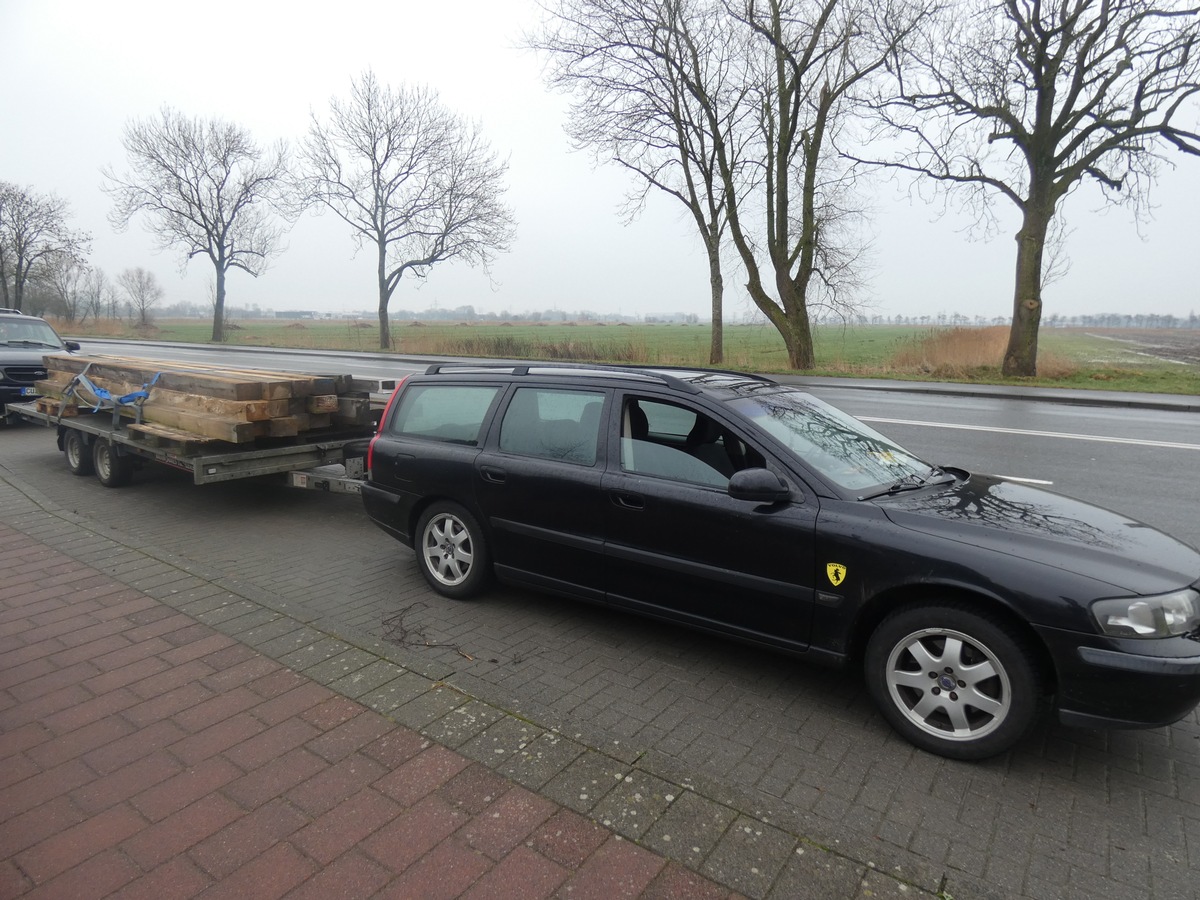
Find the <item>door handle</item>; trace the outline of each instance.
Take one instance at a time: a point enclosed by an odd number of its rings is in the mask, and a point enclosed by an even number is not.
[[[636,510],[640,510],[644,508],[644,499],[641,495],[624,492],[612,492],[610,495],[612,501],[616,506],[627,509]]]
[[[486,481],[496,484],[501,484],[505,483],[507,476],[506,470],[490,466],[481,466],[479,470],[482,478]]]

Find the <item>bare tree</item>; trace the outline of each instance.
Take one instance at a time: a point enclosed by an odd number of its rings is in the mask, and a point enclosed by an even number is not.
[[[158,118],[128,123],[123,140],[131,170],[119,176],[110,168],[104,169],[105,190],[114,197],[114,207],[109,217],[114,226],[123,230],[137,213],[146,213],[146,229],[155,235],[160,248],[180,248],[184,268],[193,257],[204,256],[214,265],[216,287],[212,340],[223,341],[227,272],[237,268],[257,278],[279,251],[283,232],[275,214],[281,210],[288,162],[287,149],[282,142],[261,149],[245,129],[218,119],[192,119],[165,107]]]
[[[724,280],[721,262],[722,240],[726,225],[724,184],[717,167],[715,140],[709,133],[710,123],[691,86],[702,83],[707,92],[720,91],[729,72],[734,47],[722,32],[722,8],[706,0],[560,0],[546,10],[549,22],[526,43],[551,55],[550,83],[575,95],[566,130],[577,148],[589,148],[597,160],[614,162],[636,174],[642,185],[627,198],[625,212],[628,220],[639,214],[652,190],[660,191],[684,204],[700,236],[708,260],[712,322],[710,363],[723,362],[723,310]],[[720,116],[738,116],[738,104],[724,104]],[[729,140],[727,120],[723,120],[719,139]]]
[[[8,182],[0,182],[0,306],[23,310],[26,286],[40,267],[57,258],[81,261],[88,251],[91,238],[87,232],[72,229],[67,226],[69,208],[67,203],[51,194],[42,194],[30,188],[21,188]]]
[[[86,319],[85,288],[89,267],[84,263],[66,254],[58,254],[46,260],[42,278],[57,298],[63,316],[68,323],[82,322]]]
[[[323,122],[314,115],[302,151],[303,172],[296,186],[303,203],[329,208],[353,229],[356,245],[375,245],[381,349],[391,348],[388,304],[404,273],[426,278],[433,265],[455,259],[486,268],[496,253],[508,250],[515,228],[510,210],[502,202],[507,164],[497,158],[482,137],[478,125],[466,122],[445,109],[434,91],[422,87],[393,89],[381,84],[370,70],[352,83],[349,101],[331,99],[328,121]]]
[[[908,139],[903,158],[884,162],[961,192],[967,206],[986,216],[991,197],[1005,197],[1020,212],[1011,331],[1002,369],[1005,375],[1035,376],[1048,238],[1063,200],[1084,182],[1097,183],[1111,202],[1128,202],[1139,212],[1168,149],[1200,155],[1200,134],[1177,123],[1200,92],[1200,7],[1164,0],[960,0],[906,53],[898,57],[899,91],[877,103],[889,131]]]
[[[854,192],[855,173],[838,150],[839,142],[850,141],[849,119],[861,96],[927,12],[922,0],[909,3],[902,0],[743,0],[730,8],[732,21],[748,36],[744,75],[748,103],[755,112],[733,146],[718,143],[718,161],[726,186],[730,235],[747,271],[750,298],[782,335],[791,368],[806,369],[815,366],[810,309],[825,306],[843,314],[851,312],[861,276],[861,205]],[[719,100],[712,104],[714,133]]]
[[[113,287],[103,269],[93,266],[88,269],[81,285],[81,307],[82,319],[86,319],[90,315],[95,322],[101,319],[115,302]]]
[[[117,283],[125,293],[128,300],[131,318],[136,317],[138,325],[144,327],[151,324],[151,311],[164,295],[164,290],[159,284],[155,275],[141,267],[125,269],[117,278]]]

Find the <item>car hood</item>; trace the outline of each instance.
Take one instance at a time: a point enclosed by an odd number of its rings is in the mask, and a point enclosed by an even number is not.
[[[23,346],[0,343],[0,366],[44,366],[43,357],[48,354],[65,352],[65,350],[39,347],[32,348]]]
[[[899,495],[877,502],[892,523],[916,531],[985,548],[1100,580],[1135,594],[1165,593],[1191,584],[1200,576],[1200,551],[1145,524],[1105,509],[1051,492],[989,476],[973,475],[944,488]]]

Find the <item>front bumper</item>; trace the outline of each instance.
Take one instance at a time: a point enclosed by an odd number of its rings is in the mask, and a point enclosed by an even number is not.
[[[1060,720],[1066,725],[1103,728],[1152,728],[1168,725],[1189,715],[1200,702],[1200,641],[1187,637],[1144,640],[1120,639],[1040,627],[1038,631],[1049,649],[1057,671],[1058,687],[1056,703]]]

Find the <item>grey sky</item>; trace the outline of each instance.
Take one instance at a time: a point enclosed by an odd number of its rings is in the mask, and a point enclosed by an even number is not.
[[[494,148],[510,160],[508,200],[519,224],[513,251],[496,259],[490,283],[485,274],[452,264],[436,268],[426,283],[403,281],[392,301],[393,308],[474,306],[480,313],[556,308],[634,314],[681,311],[707,316],[709,300],[704,254],[674,202],[656,198],[637,222],[624,226],[616,208],[631,182],[612,166],[593,170],[587,155],[571,152],[561,128],[568,100],[545,89],[538,58],[517,46],[521,32],[537,21],[533,0],[457,0],[453,3],[359,0],[330,4],[211,0],[193,5],[147,0],[0,0],[0,67],[1,179],[55,193],[71,202],[75,224],[94,233],[92,261],[111,275],[137,265],[156,272],[168,299],[208,303],[212,271],[206,260],[194,260],[182,276],[177,255],[155,252],[139,220],[120,236],[107,223],[109,199],[100,189],[100,167],[126,168],[120,135],[127,120],[155,115],[165,103],[193,116],[219,116],[246,126],[260,142],[303,135],[311,110],[323,115],[331,95],[346,96],[351,78],[370,66],[384,83],[425,82],[438,90],[447,106],[481,122]],[[1139,230],[1127,208],[1105,209],[1098,192],[1083,189],[1066,204],[1071,272],[1046,288],[1046,315],[1138,311],[1184,315],[1200,310],[1200,159],[1180,157],[1177,171],[1165,171],[1152,197],[1155,218]],[[936,218],[936,208],[902,198],[886,183],[875,191],[873,275],[864,298],[868,313],[1010,315],[1015,222],[1004,208],[1000,233],[989,242],[968,239],[961,217]],[[348,228],[328,214],[301,218],[288,237],[288,248],[260,279],[234,271],[228,285],[230,305],[335,310],[372,309],[376,303],[371,253],[356,253]],[[738,319],[750,309],[732,264],[726,278],[727,319]]]

